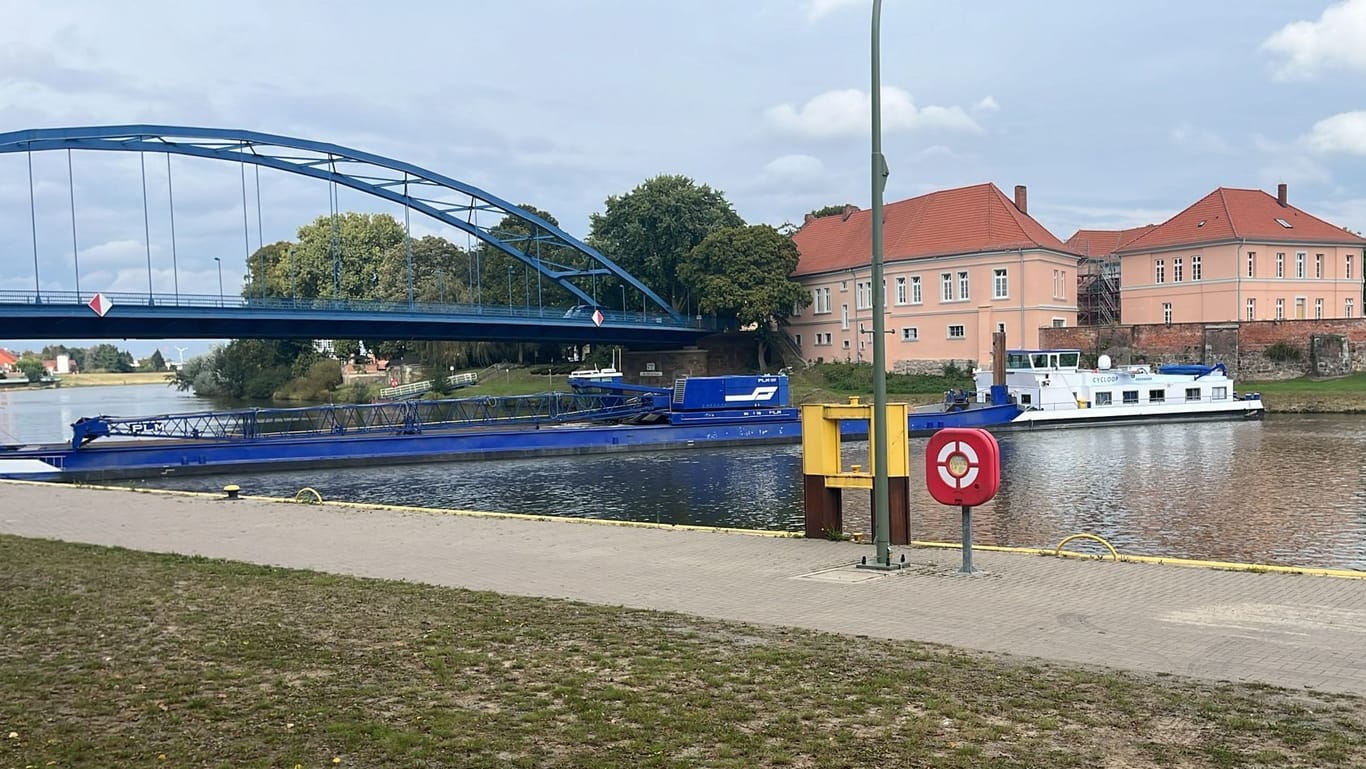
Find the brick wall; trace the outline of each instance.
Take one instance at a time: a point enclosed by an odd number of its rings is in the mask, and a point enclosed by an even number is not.
[[[1048,328],[1040,330],[1041,347],[1078,349],[1093,356],[1108,353],[1115,365],[1183,363],[1225,364],[1233,374],[1252,379],[1292,378],[1305,375],[1334,376],[1366,370],[1366,318],[1319,320],[1263,321],[1236,323],[1199,323]]]

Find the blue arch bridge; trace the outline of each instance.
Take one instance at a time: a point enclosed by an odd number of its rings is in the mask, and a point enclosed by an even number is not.
[[[38,129],[0,133],[0,153],[28,154],[30,218],[33,230],[33,290],[0,290],[0,339],[259,338],[342,338],[618,344],[640,349],[688,346],[714,330],[681,315],[651,289],[600,252],[541,217],[471,185],[409,163],[329,143],[242,130],[151,125]],[[145,153],[165,153],[169,188],[171,155],[214,159],[240,164],[243,169],[243,214],[246,218],[245,167],[252,166],[257,175],[262,167],[330,183],[334,202],[339,185],[403,207],[407,248],[407,297],[400,301],[361,300],[342,297],[340,253],[333,253],[334,293],[329,299],[271,295],[268,291],[240,296],[153,292],[149,244],[147,292],[110,293],[80,284],[79,253],[75,245],[75,205],[72,191],[72,252],[76,285],[64,290],[45,289],[40,279],[46,262],[39,252],[32,174],[33,153],[66,150],[69,172],[72,151],[139,153],[143,161],[144,227],[146,199]],[[417,301],[414,288],[409,212],[415,212],[480,240],[486,251],[523,264],[540,297],[549,294],[564,304],[503,304]],[[621,301],[608,305],[595,299],[599,285],[619,289]],[[176,213],[171,195],[172,254]]]

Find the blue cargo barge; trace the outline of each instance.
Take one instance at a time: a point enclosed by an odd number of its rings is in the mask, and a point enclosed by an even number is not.
[[[790,402],[787,376],[684,377],[669,388],[625,384],[614,370],[586,372],[569,380],[576,392],[515,396],[174,414],[149,417],[93,417],[74,423],[71,444],[0,447],[0,478],[83,481],[286,468],[307,465],[373,465],[716,446],[794,442],[801,439],[799,411]],[[969,403],[949,397],[943,407],[910,416],[911,433],[924,433],[948,426],[989,426],[1009,422],[1021,413],[1014,405]],[[867,434],[867,424],[853,422],[842,425],[845,435],[854,439]]]

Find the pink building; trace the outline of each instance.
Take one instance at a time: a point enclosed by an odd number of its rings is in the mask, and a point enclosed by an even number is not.
[[[1260,190],[1219,188],[1163,223],[1119,245],[1114,252],[1119,261],[1121,323],[1128,324],[1343,318],[1362,317],[1364,238],[1288,205],[1286,184],[1280,184],[1276,198]]]
[[[912,370],[916,361],[989,361],[992,332],[1004,330],[1011,348],[1037,347],[1040,327],[1076,325],[1077,256],[1028,214],[1026,188],[1017,185],[1013,202],[992,183],[930,193],[884,207],[884,297],[887,359],[890,370]],[[871,212],[850,206],[842,214],[808,219],[793,238],[802,256],[792,277],[810,291],[813,302],[791,318],[789,330],[806,360],[871,361]]]

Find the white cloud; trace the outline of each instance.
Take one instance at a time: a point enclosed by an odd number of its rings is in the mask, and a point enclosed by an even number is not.
[[[1259,182],[1265,188],[1269,189],[1282,182],[1294,185],[1310,185],[1327,184],[1332,181],[1331,173],[1320,164],[1311,158],[1304,155],[1288,155],[1275,160],[1259,170]]]
[[[974,112],[994,112],[999,110],[999,104],[992,95],[987,95],[974,104],[972,108]]]
[[[1199,128],[1183,122],[1171,130],[1170,137],[1172,142],[1178,146],[1198,152],[1223,154],[1231,152],[1232,148],[1223,138],[1213,131]]]
[[[1338,114],[1317,122],[1302,141],[1312,151],[1320,153],[1342,153],[1360,155],[1366,155],[1366,111],[1355,111]]]
[[[781,156],[768,163],[763,170],[766,177],[778,180],[784,180],[805,181],[822,177],[825,173],[825,167],[821,160],[809,155],[796,154]]]
[[[1299,21],[1288,24],[1263,42],[1262,48],[1285,57],[1273,74],[1279,80],[1310,79],[1325,70],[1341,69],[1366,72],[1366,0],[1345,0],[1326,9],[1317,21]]]
[[[809,22],[813,22],[836,11],[847,7],[868,6],[868,0],[807,0],[806,7],[806,14]]]
[[[767,109],[765,116],[771,126],[785,133],[807,139],[829,139],[868,136],[871,129],[871,99],[869,93],[858,89],[845,89],[825,92],[814,97],[799,108],[786,103]],[[928,106],[918,109],[909,93],[897,87],[883,87],[881,92],[882,128],[884,133],[924,128],[934,128],[981,133],[981,127],[959,106]]]

